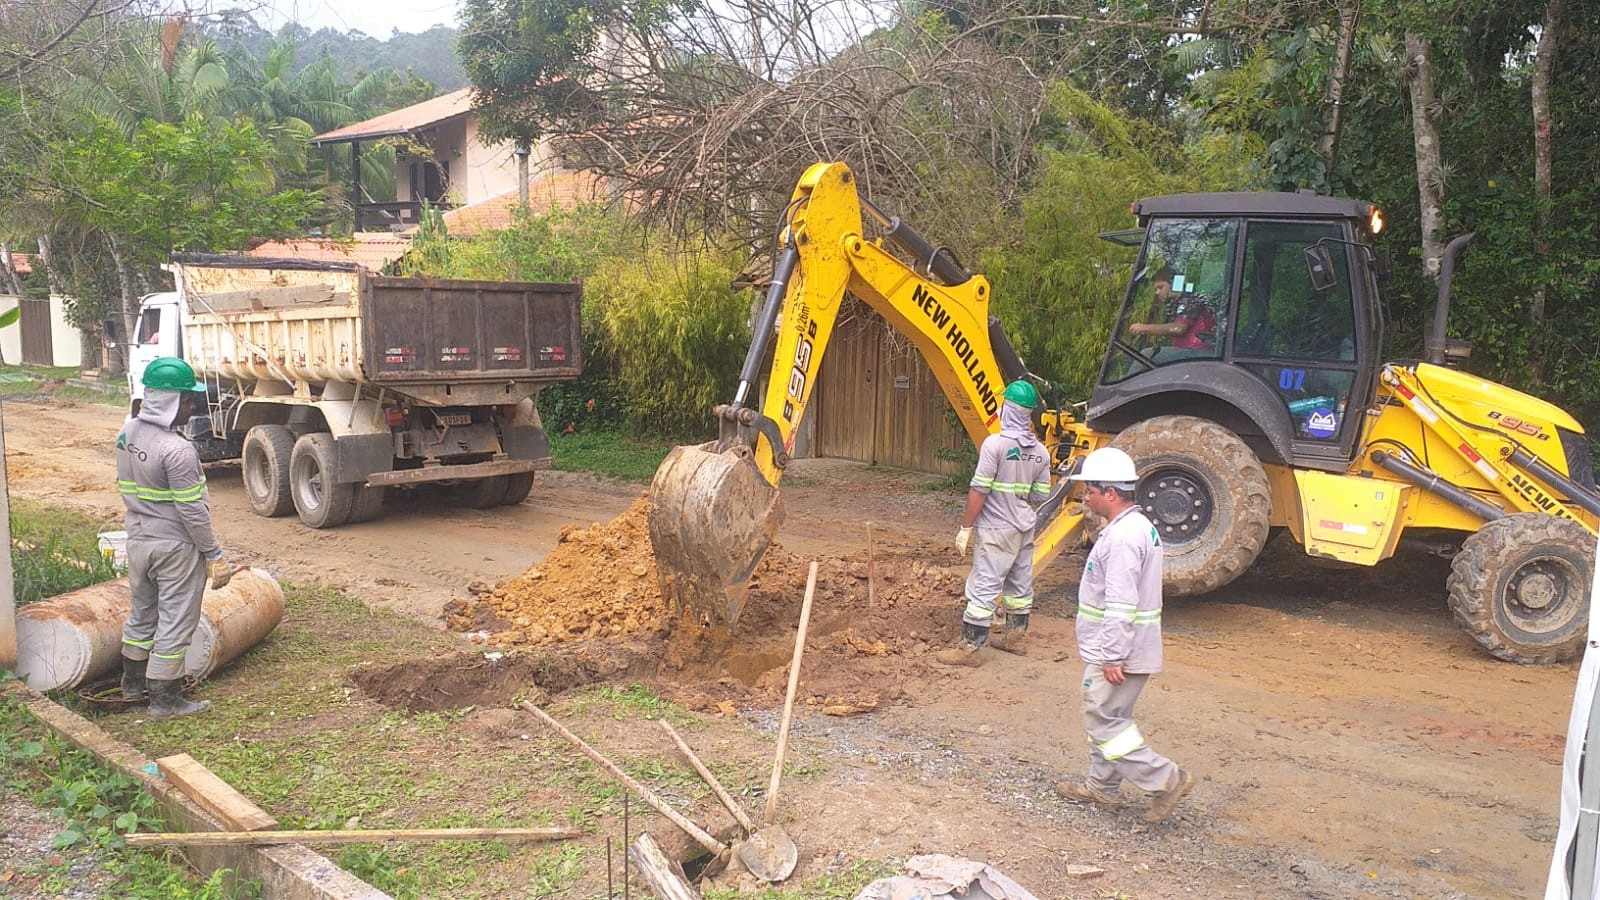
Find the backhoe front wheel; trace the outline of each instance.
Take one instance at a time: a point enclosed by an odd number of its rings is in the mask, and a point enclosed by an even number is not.
[[[1499,659],[1525,664],[1547,664],[1568,660],[1580,653],[1586,640],[1589,598],[1594,569],[1595,537],[1578,522],[1539,512],[1524,512],[1488,522],[1480,530],[1466,538],[1454,559],[1448,583],[1449,605],[1459,624],[1487,651]]]
[[[1129,453],[1141,475],[1135,501],[1156,528],[1164,549],[1164,591],[1174,596],[1204,593],[1222,587],[1242,575],[1257,558],[1268,537],[1271,517],[1271,488],[1261,462],[1239,437],[1217,423],[1195,417],[1165,416],[1144,420],[1119,433],[1110,444]]]

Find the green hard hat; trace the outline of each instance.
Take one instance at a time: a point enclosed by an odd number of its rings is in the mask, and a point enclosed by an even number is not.
[[[142,377],[142,385],[147,389],[170,390],[188,392],[204,392],[208,389],[204,382],[198,380],[192,367],[181,359],[173,357],[163,357],[151,361],[144,370]]]
[[[1003,392],[1003,397],[1009,401],[1030,410],[1037,408],[1039,400],[1036,388],[1028,381],[1019,379],[1008,385]]]

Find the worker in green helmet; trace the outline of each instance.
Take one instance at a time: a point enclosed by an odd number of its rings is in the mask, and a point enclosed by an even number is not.
[[[1019,379],[1005,388],[1000,413],[1001,430],[983,440],[955,545],[961,554],[973,550],[973,565],[965,586],[962,638],[957,647],[938,651],[934,659],[943,665],[981,666],[986,644],[1011,652],[1022,652],[1021,641],[1026,632],[1033,601],[1034,506],[1044,501],[1050,493],[1050,462],[1048,452],[1032,430],[1032,414],[1040,402],[1034,385]],[[1006,609],[1005,628],[990,641],[990,630],[1001,602]]]
[[[186,652],[201,614],[201,598],[208,580],[215,589],[226,585],[232,574],[212,527],[204,474],[198,452],[180,430],[205,403],[206,388],[186,361],[166,356],[149,362],[141,378],[145,396],[136,415],[127,421],[116,442],[118,486],[125,505],[131,609],[123,631],[123,695],[132,700],[148,699],[152,720],[187,715],[209,708],[209,701],[193,703],[181,696]]]

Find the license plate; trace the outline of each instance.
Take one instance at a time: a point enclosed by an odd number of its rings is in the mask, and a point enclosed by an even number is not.
[[[472,424],[472,418],[470,414],[439,414],[438,419],[441,424],[451,426],[466,426]]]

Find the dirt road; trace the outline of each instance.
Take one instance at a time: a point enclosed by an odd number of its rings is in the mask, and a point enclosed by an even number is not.
[[[1079,669],[1071,657],[1074,562],[1066,559],[1041,581],[1037,649],[1027,657],[999,656],[982,669],[951,671],[925,665],[912,650],[879,665],[900,699],[866,716],[801,718],[796,737],[818,747],[830,770],[794,799],[808,848],[829,847],[850,859],[937,850],[990,859],[1047,897],[1159,896],[1528,896],[1541,891],[1555,825],[1560,757],[1576,667],[1522,668],[1489,660],[1455,629],[1443,606],[1444,561],[1416,552],[1367,571],[1312,567],[1291,547],[1275,541],[1250,575],[1213,596],[1169,603],[1167,668],[1141,702],[1141,728],[1154,745],[1203,778],[1175,825],[1143,830],[1136,814],[1079,809],[1056,800],[1050,785],[1085,762],[1076,704]],[[235,467],[219,466],[209,473],[219,529],[231,554],[297,581],[322,583],[432,621],[473,582],[494,582],[522,572],[555,546],[562,525],[609,520],[636,500],[642,488],[560,473],[542,474],[529,500],[517,508],[478,512],[422,501],[373,523],[323,533],[249,513]],[[882,555],[910,566],[912,556],[955,564],[947,545],[956,513],[952,497],[918,491],[919,478],[826,461],[799,464],[784,497],[791,517],[779,539],[797,557],[859,552],[864,519],[876,521]],[[115,515],[110,448],[121,416],[111,407],[61,407],[12,402],[4,407],[12,493]],[[1067,881],[1067,862],[1101,864],[1109,874],[1094,884]],[[958,609],[952,596],[948,632],[955,634]]]

